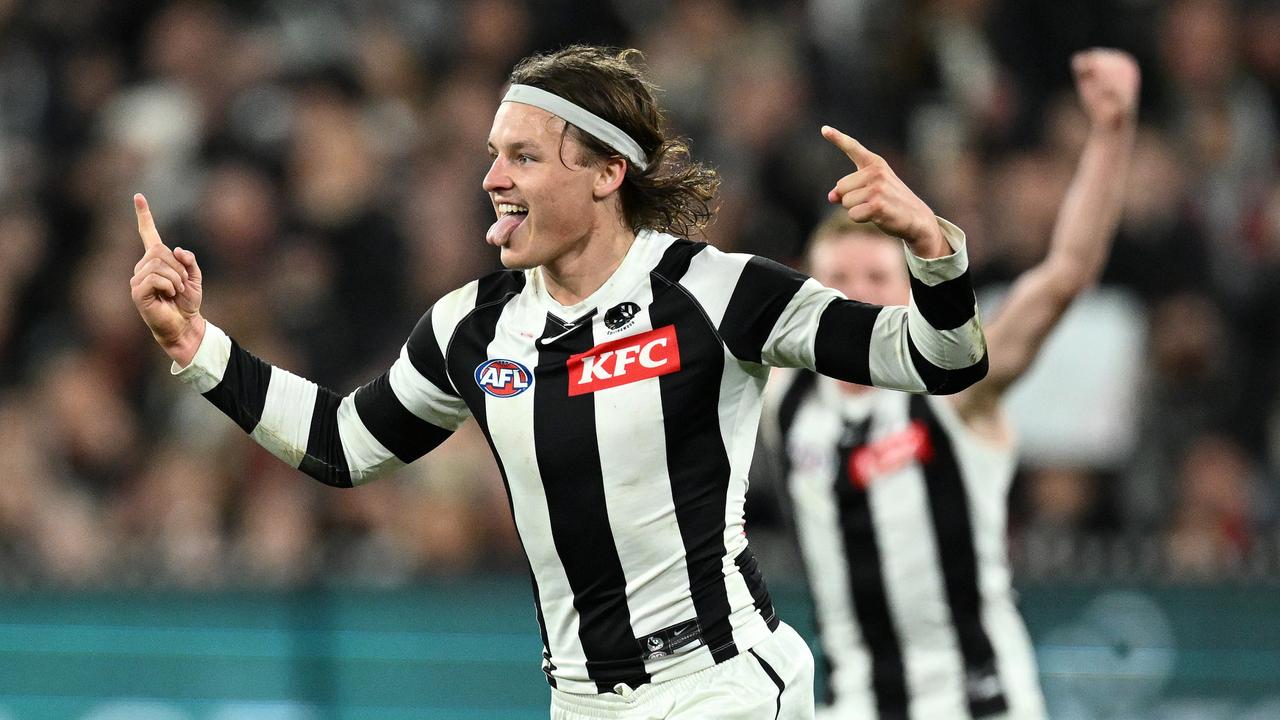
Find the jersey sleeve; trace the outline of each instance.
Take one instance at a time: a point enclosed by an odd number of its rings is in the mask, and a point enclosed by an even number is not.
[[[980,380],[987,371],[986,345],[969,276],[964,234],[959,228],[939,218],[940,227],[954,253],[938,259],[922,259],[906,252],[911,281],[911,298],[909,306],[878,306],[850,300],[802,274],[762,257],[745,256],[718,329],[728,348],[739,360],[771,366],[804,368],[847,381],[898,390],[944,394],[957,392]]]
[[[435,448],[463,423],[470,413],[452,386],[445,369],[444,354],[439,338],[443,329],[446,342],[456,317],[457,299],[451,293],[422,317],[389,370],[345,397],[266,362],[249,353],[214,324],[206,322],[205,336],[192,362],[183,369],[174,365],[172,373],[205,397],[273,455],[325,484],[345,488],[365,483],[381,473],[405,465]]]

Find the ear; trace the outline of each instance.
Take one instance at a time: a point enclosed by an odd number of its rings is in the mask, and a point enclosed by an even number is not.
[[[604,163],[599,167],[593,185],[593,195],[597,200],[601,200],[618,191],[625,178],[628,162],[623,158],[614,156],[606,159]]]

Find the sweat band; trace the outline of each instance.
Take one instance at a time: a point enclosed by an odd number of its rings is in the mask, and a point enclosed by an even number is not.
[[[622,130],[613,124],[576,104],[557,95],[533,86],[513,83],[501,102],[516,102],[540,108],[560,117],[618,152],[629,160],[631,164],[643,172],[648,166],[643,152],[638,143]]]

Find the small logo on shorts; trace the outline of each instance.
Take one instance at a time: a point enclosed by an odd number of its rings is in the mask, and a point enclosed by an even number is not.
[[[634,323],[635,318],[642,309],[637,303],[626,301],[611,308],[605,313],[604,322],[607,329],[611,331],[617,331],[625,329]]]
[[[476,384],[490,396],[501,398],[513,397],[527,390],[533,384],[533,375],[527,367],[515,361],[506,359],[490,359],[478,365],[474,373]]]

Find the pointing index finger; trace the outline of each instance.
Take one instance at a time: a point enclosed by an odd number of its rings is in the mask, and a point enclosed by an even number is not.
[[[136,193],[133,198],[138,224],[138,231],[145,249],[149,249],[157,245],[163,245],[155,224],[146,199],[141,193]]]
[[[877,156],[852,137],[830,126],[824,125],[821,130],[822,136],[842,151],[860,168],[873,161]]]

